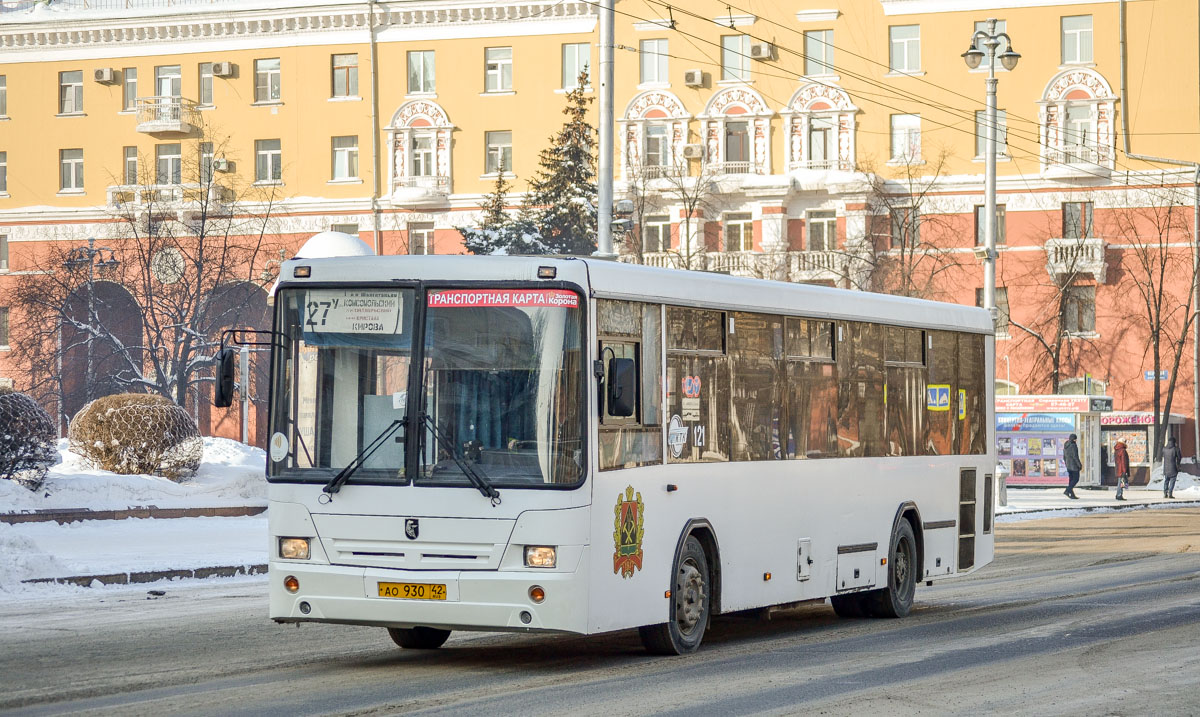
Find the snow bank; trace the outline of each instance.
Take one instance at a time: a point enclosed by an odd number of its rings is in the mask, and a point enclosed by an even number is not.
[[[65,439],[59,441],[60,463],[51,468],[42,489],[33,493],[10,481],[0,481],[0,512],[19,512],[49,509],[74,509],[113,510],[152,505],[162,508],[173,508],[266,505],[265,454],[263,450],[223,438],[204,438],[204,454],[201,466],[195,476],[178,483],[162,477],[149,475],[121,475],[93,468],[82,458],[69,450]]]

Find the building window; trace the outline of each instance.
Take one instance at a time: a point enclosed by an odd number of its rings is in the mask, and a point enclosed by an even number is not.
[[[1006,243],[1006,206],[999,203],[996,207],[995,221],[996,229],[996,240],[997,244],[1002,244]],[[986,238],[984,232],[985,206],[981,205],[975,205],[974,210],[976,246],[984,246]]]
[[[60,83],[59,104],[59,114],[66,114],[81,113],[83,109],[82,99],[83,95],[82,71],[59,72]]]
[[[1082,63],[1089,63],[1093,61],[1092,15],[1081,15],[1079,16],[1065,16],[1061,18],[1061,64]]]
[[[1062,206],[1062,238],[1078,239],[1091,237],[1093,228],[1093,202],[1064,202]]]
[[[753,232],[752,215],[748,213],[731,213],[724,216],[723,221],[724,250],[728,252],[751,251],[753,247]]]
[[[1064,138],[1064,154],[1066,163],[1085,162],[1095,162],[1097,158],[1095,118],[1092,105],[1088,104],[1068,104],[1066,108]]]
[[[750,78],[750,37],[746,35],[726,35],[721,38],[722,52],[721,56],[722,64],[722,80],[729,81],[744,81]]]
[[[136,109],[138,93],[138,85],[137,68],[124,68],[122,71],[122,95],[123,101],[122,106],[124,110],[132,110]]]
[[[987,111],[975,111],[975,157],[980,158],[986,156],[987,146]],[[997,110],[996,117],[996,147],[998,156],[1008,156],[1006,110]]]
[[[890,47],[890,58],[889,67],[892,72],[918,72],[920,68],[920,25],[904,25],[889,27]]]
[[[256,182],[276,182],[281,180],[281,143],[279,139],[269,139],[265,140],[256,140],[255,145],[256,163],[255,176]]]
[[[512,90],[512,78],[513,68],[511,47],[494,47],[485,49],[485,88],[487,92],[506,92]]]
[[[805,64],[805,75],[811,76],[816,75],[830,74],[834,72],[833,57],[834,48],[833,41],[833,30],[817,30],[804,32]]]
[[[156,185],[176,185],[181,183],[182,161],[181,144],[177,143],[161,144],[156,146]]]
[[[331,97],[358,97],[358,57],[356,53],[350,54],[335,54],[331,56],[332,70],[332,78]],[[411,57],[413,53],[409,53],[411,66]]]
[[[1095,286],[1069,286],[1064,289],[1064,321],[1063,330],[1069,333],[1093,333],[1095,329]]]
[[[921,143],[920,114],[892,114],[891,119],[891,157],[892,161],[911,162],[919,160],[921,155]]]
[[[656,83],[665,84],[669,82],[668,75],[668,39],[653,39],[640,41],[640,83]]]
[[[915,248],[919,245],[920,218],[917,209],[913,207],[898,207],[891,210],[890,215],[891,231],[890,240],[892,249],[903,248]]]
[[[214,147],[212,142],[199,142],[199,180],[202,185],[207,185],[211,183],[213,178]]]
[[[435,76],[435,56],[434,51],[408,51],[407,56],[408,78],[408,94],[431,94],[436,91]]]
[[[1009,49],[1009,45],[1007,41],[1004,37],[1000,37],[995,51],[997,57],[1001,54]],[[974,26],[974,32],[987,32],[988,21],[975,21]],[[995,26],[995,34],[1006,33],[1006,20],[997,20]],[[975,48],[987,54],[987,47],[981,42],[976,42]],[[1003,71],[1002,65],[993,57],[993,67],[998,71]],[[985,66],[981,65],[979,69],[984,70],[989,69]]]
[[[159,66],[155,68],[155,76],[156,92],[158,96],[175,98],[179,98],[182,94],[181,83],[181,66],[177,65],[171,66]]]
[[[808,159],[810,168],[832,168],[834,164],[835,150],[834,138],[836,137],[836,119],[832,117],[823,117],[815,116],[810,118],[808,134]]]
[[[81,148],[60,150],[60,191],[83,190],[83,151]]]
[[[9,270],[9,239],[7,235],[0,235],[0,271],[5,271]]]
[[[9,334],[9,307],[0,307],[0,346],[8,346],[10,341]]]
[[[359,175],[358,170],[358,161],[359,157],[357,136],[337,136],[332,138],[332,180],[356,179]]]
[[[200,105],[211,106],[213,103],[213,63],[209,62],[199,63],[198,94],[197,100]]]
[[[817,210],[808,212],[807,219],[807,251],[832,251],[836,249],[836,213],[832,210]]]
[[[725,171],[732,173],[748,173],[750,169],[750,148],[749,123],[745,121],[726,121],[725,126]]]
[[[420,223],[416,224],[410,224],[408,228],[409,244],[409,253],[416,255],[430,255],[434,254],[434,225],[431,223]]]
[[[651,167],[664,167],[669,164],[670,156],[668,133],[668,126],[660,124],[648,124],[645,128],[645,137],[644,166]]]
[[[486,151],[485,168],[487,173],[491,174],[512,171],[512,131],[491,131],[486,133]]]
[[[135,185],[139,183],[138,160],[138,151],[136,146],[125,146],[123,149],[123,180],[125,185]]]
[[[642,227],[643,252],[664,252],[670,250],[670,217],[666,215],[654,215],[645,217]]]
[[[330,231],[338,232],[354,236],[358,234],[359,226],[357,223],[336,223],[330,225]]]
[[[0,151],[0,194],[7,194],[7,151]]]
[[[576,89],[579,85],[579,80],[581,73],[589,73],[588,84],[584,86],[590,89],[590,43],[569,43],[562,45],[562,88],[568,90]]]
[[[7,82],[6,75],[0,75],[0,117],[7,117]]]
[[[414,133],[411,138],[410,157],[410,176],[419,177],[433,176],[435,172],[434,151],[434,135],[427,133]]]
[[[279,101],[281,96],[281,76],[280,59],[276,58],[255,60],[255,102],[270,102]]]
[[[995,300],[997,311],[997,315],[995,329],[995,333],[999,335],[1008,335],[1010,322],[1009,315],[1009,306],[1007,294],[1007,289],[1003,287],[995,287]],[[976,307],[983,307],[984,289],[976,288]]]

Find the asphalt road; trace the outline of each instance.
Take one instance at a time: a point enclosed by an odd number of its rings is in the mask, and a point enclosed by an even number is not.
[[[35,605],[0,604],[0,710],[24,714],[392,714],[396,713],[511,714],[972,714],[987,713],[1121,715],[1200,713],[1200,508],[1183,508],[999,524],[997,561],[970,578],[918,589],[915,613],[903,620],[839,620],[827,605],[811,604],[771,616],[737,615],[717,618],[698,655],[660,659],[643,653],[635,631],[595,637],[456,634],[437,652],[401,651],[381,629],[334,626],[278,626],[266,621],[261,582],[168,591],[155,599],[140,591]]]

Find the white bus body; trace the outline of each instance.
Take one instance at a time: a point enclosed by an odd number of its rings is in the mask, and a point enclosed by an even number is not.
[[[690,652],[703,634],[663,647],[664,623],[695,627],[697,616],[833,597],[840,614],[881,614],[878,602],[905,568],[912,584],[969,573],[993,559],[993,334],[989,315],[982,309],[866,293],[581,259],[489,257],[388,256],[286,261],[277,287],[269,458],[270,616],[280,622],[327,622],[388,627],[417,647],[434,647],[411,637],[453,630],[532,630],[591,634],[657,624],[659,652]],[[519,371],[438,371],[439,364],[468,366],[519,350],[491,345],[510,319],[529,344],[557,350],[529,358],[528,411],[538,425],[485,439],[489,395],[502,395]],[[485,475],[531,471],[578,478],[578,483],[528,484],[495,478],[498,505],[472,486],[419,415],[451,392],[472,417],[437,416],[451,448]],[[609,416],[609,392],[620,357],[635,358],[638,411],[631,417]],[[404,423],[335,493],[323,489],[390,419]],[[337,332],[315,332],[314,305],[345,299],[366,311],[326,314]],[[680,578],[680,559],[690,534],[702,546],[707,569]],[[524,311],[486,291],[524,291],[550,308]],[[719,316],[720,347],[685,333],[715,316]],[[527,567],[526,546],[553,547],[554,567]],[[881,358],[848,343],[872,335],[896,348]],[[949,379],[927,380],[947,352],[958,345]],[[578,312],[581,334],[576,342],[556,312]],[[368,353],[380,342],[407,346],[408,357]],[[894,551],[906,522],[915,548],[907,557]],[[474,353],[454,331],[458,321],[480,339]],[[421,345],[424,376],[414,383],[410,352]],[[613,336],[635,313],[643,331]],[[857,350],[876,370],[840,362]],[[750,335],[772,355],[747,349]],[[763,409],[774,418],[757,422],[747,416]],[[761,392],[779,391],[775,410]],[[576,370],[581,391],[566,390]],[[541,447],[555,436],[554,456]],[[583,424],[575,440],[570,421]]]

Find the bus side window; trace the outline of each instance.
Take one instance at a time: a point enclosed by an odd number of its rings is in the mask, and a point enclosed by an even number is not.
[[[600,420],[598,442],[601,471],[661,463],[663,449],[661,424],[662,402],[662,306],[655,304],[601,299],[597,301],[598,358],[603,368],[603,381],[597,403]],[[608,400],[609,387],[613,385],[612,359],[632,360],[636,376],[633,385],[633,415],[614,415]]]
[[[601,341],[600,348],[600,354],[604,369],[604,381],[602,389],[600,403],[602,407],[601,420],[603,424],[640,423],[639,411],[635,410],[632,415],[613,414],[609,399],[611,391],[617,380],[611,373],[615,365],[612,359],[627,359],[633,362],[635,369],[635,374],[640,374],[640,368],[638,360],[639,348],[638,343],[614,341]],[[632,402],[636,409],[640,402],[635,396]],[[640,393],[638,386],[640,381],[634,381],[634,390]]]

